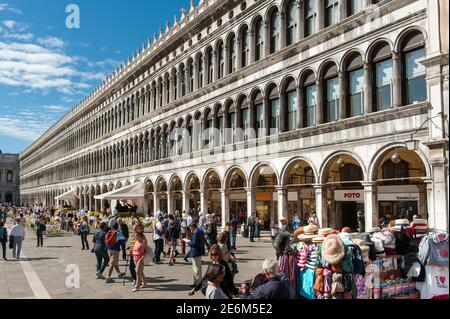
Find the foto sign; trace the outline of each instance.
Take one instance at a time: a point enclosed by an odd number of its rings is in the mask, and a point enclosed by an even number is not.
[[[362,190],[336,190],[334,191],[335,197],[335,201],[352,202],[364,202],[364,191]]]

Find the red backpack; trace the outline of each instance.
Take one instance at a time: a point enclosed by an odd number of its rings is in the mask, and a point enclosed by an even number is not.
[[[110,230],[106,235],[105,240],[106,246],[109,248],[115,246],[117,242],[117,231]]]

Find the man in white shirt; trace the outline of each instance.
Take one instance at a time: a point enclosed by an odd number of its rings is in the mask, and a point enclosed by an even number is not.
[[[22,246],[22,242],[25,238],[25,228],[22,226],[20,218],[18,219],[17,219],[15,224],[10,230],[9,236],[13,241],[13,257],[17,259],[19,259]]]
[[[164,242],[165,228],[163,224],[164,217],[163,216],[159,216],[158,220],[155,225],[154,229],[153,238],[155,245],[155,256],[153,259],[155,263],[161,263],[160,256],[164,249]]]

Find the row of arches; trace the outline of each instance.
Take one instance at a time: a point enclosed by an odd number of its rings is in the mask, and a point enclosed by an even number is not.
[[[238,213],[243,210],[247,214],[258,210],[268,228],[282,216],[291,217],[294,212],[306,215],[316,211],[322,224],[337,227],[344,225],[356,227],[356,214],[358,210],[365,211],[368,225],[376,224],[377,219],[388,213],[400,218],[404,212],[411,210],[416,214],[420,214],[425,218],[428,213],[427,200],[429,191],[427,184],[431,174],[429,164],[421,151],[411,151],[400,144],[393,144],[379,150],[369,162],[352,152],[347,151],[333,152],[317,166],[317,162],[302,156],[291,158],[280,166],[275,162],[260,162],[250,166],[235,165],[220,169],[213,168],[203,171],[194,171],[179,172],[169,175],[157,175],[147,178],[142,177],[132,180],[119,181],[102,184],[75,187],[79,199],[71,205],[97,210],[110,207],[115,204],[105,200],[95,200],[94,196],[137,183],[141,184],[143,201],[139,203],[141,211],[151,214],[159,209],[164,211],[185,210],[210,212],[221,216],[222,221],[227,221],[231,213]],[[50,196],[67,191],[70,187],[51,191],[43,196]],[[346,194],[351,194],[355,200],[345,199]],[[32,194],[29,199],[38,199],[38,194]],[[406,192],[410,198],[405,200]]]

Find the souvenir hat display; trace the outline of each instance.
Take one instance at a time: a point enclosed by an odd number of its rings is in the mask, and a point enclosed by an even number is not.
[[[369,246],[365,244],[364,240],[356,238],[354,240],[353,238],[353,243],[360,247],[364,263],[366,263],[366,264],[370,262],[369,254],[370,250],[370,248]]]
[[[373,227],[369,229],[368,232],[368,233],[372,233],[381,232],[381,228],[379,227]]]
[[[319,229],[318,226],[317,226],[313,224],[309,224],[309,225],[304,227],[303,230],[303,234],[300,234],[297,236],[298,240],[303,241],[309,241],[316,237]]]
[[[345,245],[351,245],[353,243],[352,240],[352,235],[350,233],[342,232],[337,235],[341,238]]]
[[[328,235],[325,239],[322,245],[322,249],[321,254],[322,258],[328,263],[332,265],[339,264],[343,259],[345,255],[345,248],[344,244],[342,240],[339,236],[335,235]]]
[[[335,234],[339,233],[335,230],[331,228],[321,228],[323,229],[319,229],[318,234],[322,236],[327,237],[328,235]]]
[[[410,223],[408,219],[397,219],[396,221],[395,219],[395,224],[392,228],[391,226],[391,230],[395,231],[399,231],[403,228],[409,227]]]

